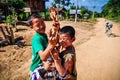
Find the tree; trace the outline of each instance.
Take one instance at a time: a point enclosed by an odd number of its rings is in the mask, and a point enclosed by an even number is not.
[[[55,1],[51,4],[55,7],[57,7],[56,3],[57,4],[64,6],[68,6],[72,3],[70,1],[72,0],[53,0]]]
[[[70,0],[61,0],[61,4],[65,6],[69,6],[71,4]]]
[[[109,0],[107,4],[103,6],[102,15],[103,16],[109,18],[117,18],[115,17],[120,18],[120,1],[118,0]]]
[[[8,0],[9,6],[10,11],[13,7],[15,10],[15,12],[20,13],[23,8],[23,6],[24,8],[26,4],[25,3],[23,0]]]

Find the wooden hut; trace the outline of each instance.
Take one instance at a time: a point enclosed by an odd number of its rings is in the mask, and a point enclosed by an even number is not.
[[[31,13],[42,12],[40,11],[45,12],[45,1],[47,0],[24,0],[26,3],[26,7],[31,9]]]

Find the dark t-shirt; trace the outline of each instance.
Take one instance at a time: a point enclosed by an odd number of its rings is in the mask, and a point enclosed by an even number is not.
[[[76,63],[75,65],[76,61],[76,58],[75,49],[73,45],[71,46],[66,48],[66,50],[62,50],[59,55],[62,61],[61,63],[63,63],[61,64],[65,63],[65,60],[69,58],[71,58],[73,60],[73,64],[72,73],[71,75],[75,77],[76,77],[77,74],[76,69],[76,65],[75,67]],[[75,79],[74,78],[74,80],[75,80]]]

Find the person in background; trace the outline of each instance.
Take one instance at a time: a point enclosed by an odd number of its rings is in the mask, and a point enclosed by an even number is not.
[[[105,33],[106,33],[108,37],[112,34],[111,29],[113,26],[113,24],[109,22],[107,22],[105,28]]]

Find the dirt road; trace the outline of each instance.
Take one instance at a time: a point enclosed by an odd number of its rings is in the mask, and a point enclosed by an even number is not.
[[[76,60],[77,66],[76,64],[78,76],[77,74],[78,79],[76,80],[120,80],[120,44],[120,27],[118,24],[114,23],[113,24],[112,32],[115,34],[111,35],[113,36],[108,38],[105,34],[104,26],[105,24],[105,20],[101,18],[102,19],[98,19],[98,21],[94,26],[94,23],[88,22],[79,22],[75,23],[74,21],[60,21],[61,25],[61,26],[70,25],[74,27],[76,31],[76,39],[74,43],[74,45],[76,49],[76,56],[77,62]],[[29,74],[29,67],[31,63],[31,45],[20,47],[19,47],[16,45],[9,45],[4,47],[0,46],[0,80],[28,80]],[[24,26],[17,26],[18,30],[19,31],[14,33],[16,37],[23,36],[26,44],[30,44],[31,43],[31,39],[35,32],[29,28]],[[47,32],[50,28],[51,25],[52,27],[52,22],[50,21],[45,21],[47,28]]]
[[[76,46],[76,50],[77,68],[78,76],[78,80],[120,80],[120,28],[119,30],[120,26],[118,25],[113,23],[112,33],[113,33],[112,37],[107,37],[104,32],[105,32],[105,30],[104,26],[106,22],[105,23],[105,19],[100,18],[99,20],[98,18],[98,23],[94,26],[95,28],[93,32],[94,36],[93,36],[86,42],[80,45],[78,45]],[[80,40],[78,39],[75,41],[77,42]]]

